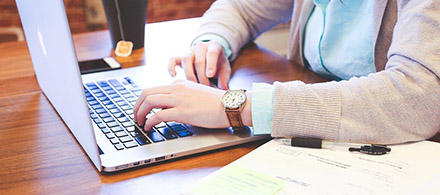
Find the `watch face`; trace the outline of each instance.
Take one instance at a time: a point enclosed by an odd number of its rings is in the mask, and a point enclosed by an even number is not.
[[[243,104],[244,104],[246,100],[246,96],[244,92],[245,91],[239,90],[231,90],[233,91],[229,91],[224,95],[222,100],[225,107],[232,108],[238,108]]]

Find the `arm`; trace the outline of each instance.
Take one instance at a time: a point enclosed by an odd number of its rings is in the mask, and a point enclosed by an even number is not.
[[[198,33],[199,36],[204,34],[211,33],[219,34],[227,40],[232,50],[231,60],[235,59],[236,56],[241,47],[248,42],[257,38],[261,33],[274,27],[274,26],[283,22],[287,22],[292,17],[293,4],[293,0],[263,0],[259,1],[253,0],[220,0],[213,3],[213,4],[203,16],[203,21]]]
[[[272,136],[298,136],[319,137],[325,139],[345,141],[382,143],[386,144],[420,140],[430,138],[440,130],[440,120],[438,120],[440,113],[439,99],[440,95],[440,65],[440,44],[440,22],[439,1],[399,1],[398,6],[399,14],[397,23],[394,30],[393,40],[388,55],[388,61],[384,71],[371,74],[366,77],[353,78],[348,81],[334,82],[307,85],[298,81],[283,83],[276,83],[274,91],[274,110]]]
[[[217,77],[218,81],[217,85],[223,89],[227,89],[230,76],[230,67],[229,60],[233,60],[242,46],[246,43],[256,38],[263,32],[284,21],[288,21],[291,17],[293,6],[293,0],[262,0],[258,1],[254,0],[221,0],[215,2],[208,11],[204,14],[203,19],[198,35],[189,50],[183,56],[170,59],[168,66],[171,77],[176,75],[175,66],[180,66],[184,69],[185,75],[188,80],[206,85],[210,85],[209,78]],[[217,41],[204,42],[213,39]]]

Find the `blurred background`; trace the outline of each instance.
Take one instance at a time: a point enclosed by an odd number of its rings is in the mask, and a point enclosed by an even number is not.
[[[148,23],[180,19],[196,17],[200,17],[209,7],[215,0],[148,0],[147,21]],[[102,0],[64,0],[70,25],[71,30],[73,34],[98,30],[107,29],[106,18],[102,4]],[[0,0],[0,42],[17,41],[24,41],[24,37],[18,12],[16,6],[15,0]]]
[[[163,21],[199,17],[206,11],[215,0],[148,0],[147,23],[159,22]],[[101,0],[64,0],[70,25],[71,31],[74,34],[107,29],[107,25],[106,18]],[[25,39],[16,5],[15,0],[0,0],[0,43],[12,41],[25,41]],[[280,25],[265,33],[256,40],[257,43],[281,55],[285,56],[286,52],[289,34],[289,23]]]

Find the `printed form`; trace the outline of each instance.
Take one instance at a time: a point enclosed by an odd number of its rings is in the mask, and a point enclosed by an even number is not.
[[[280,140],[275,139],[263,145],[250,153],[208,176],[186,190],[184,194],[290,194],[364,194],[368,195],[379,194],[440,194],[440,143],[426,141],[414,143],[389,146],[393,149],[389,154],[375,156],[354,152],[349,152],[347,147],[345,150],[313,149],[288,146]]]

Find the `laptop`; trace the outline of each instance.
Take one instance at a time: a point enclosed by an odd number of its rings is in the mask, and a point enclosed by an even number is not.
[[[172,83],[172,79],[165,71],[149,66],[145,66],[81,75],[80,72],[63,1],[59,0],[32,1],[26,0],[16,0],[25,35],[36,75],[39,85],[45,95],[95,166],[99,172],[112,172],[138,166],[161,162],[189,155],[267,138],[269,136],[254,136],[251,128],[241,131],[234,131],[230,129],[207,129],[195,127],[175,122],[163,122],[155,126],[152,131],[143,131],[133,120],[133,107],[139,95],[144,88]],[[154,114],[154,110],[149,114]]]

